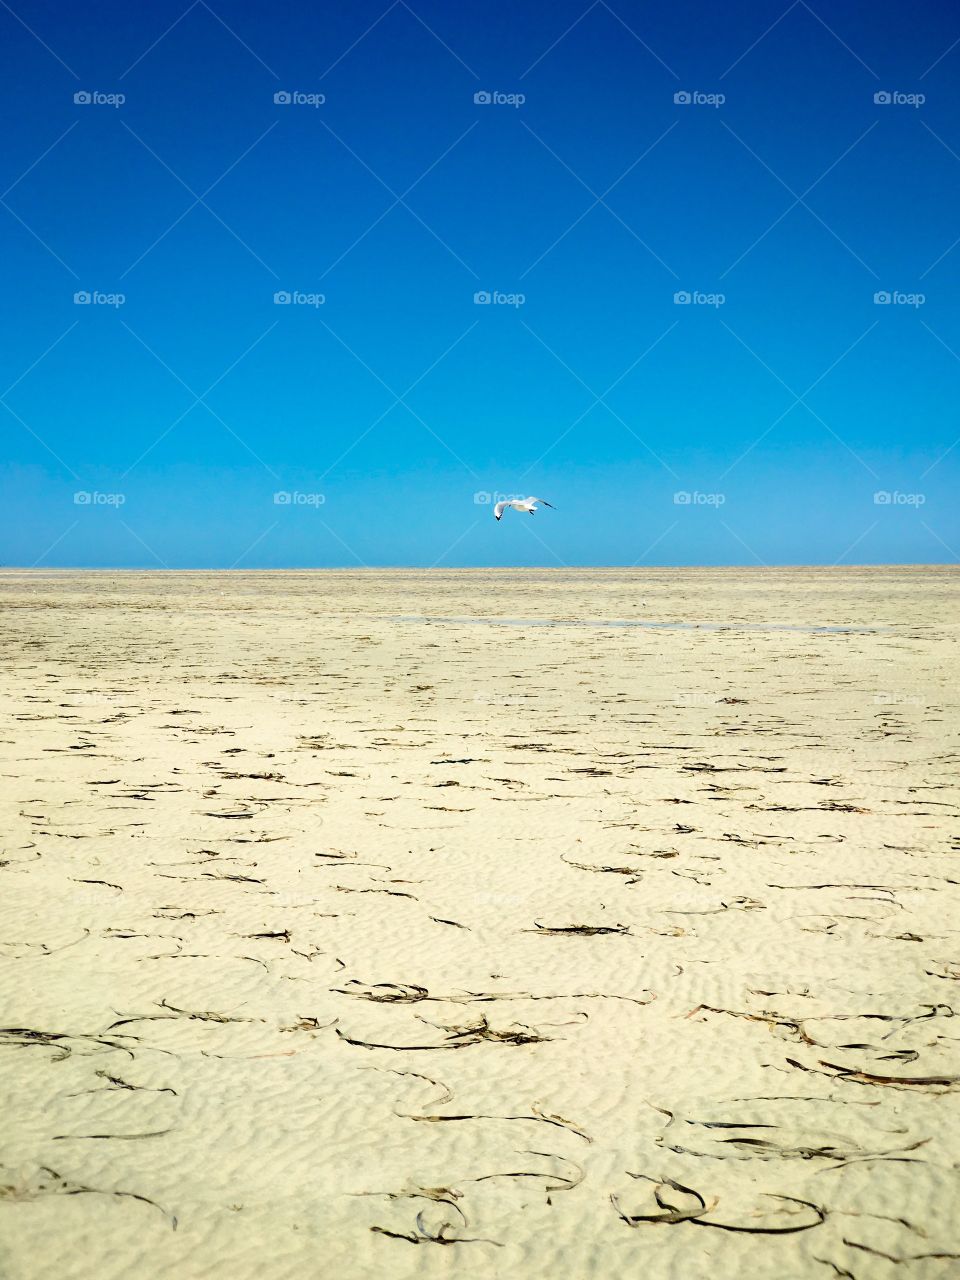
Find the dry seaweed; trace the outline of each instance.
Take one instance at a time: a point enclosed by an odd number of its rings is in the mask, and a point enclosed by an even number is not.
[[[544,936],[592,936],[608,934],[630,935],[630,930],[628,926],[619,924],[610,926],[586,925],[546,926],[535,921],[535,928],[523,931],[529,933],[538,933]]]
[[[643,1225],[675,1225],[681,1223],[712,1228],[730,1232],[763,1235],[779,1235],[792,1234],[815,1228],[826,1221],[827,1211],[812,1202],[789,1196],[771,1193],[763,1193],[767,1198],[805,1207],[813,1212],[812,1220],[792,1225],[768,1227],[717,1221],[704,1217],[708,1213],[714,1213],[720,1199],[716,1196],[709,1204],[700,1193],[668,1178],[655,1179],[639,1174],[630,1174],[636,1178],[642,1178],[655,1183],[654,1199],[662,1211],[654,1214],[628,1214],[622,1208],[616,1195],[611,1195],[611,1201],[620,1218],[631,1228]],[[687,1204],[670,1203],[683,1197],[687,1198]],[[676,1194],[668,1198],[667,1188]]]

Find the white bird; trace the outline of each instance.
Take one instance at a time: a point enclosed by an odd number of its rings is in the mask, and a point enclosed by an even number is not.
[[[505,500],[497,503],[494,507],[494,514],[497,521],[501,519],[505,509],[510,508],[522,512],[526,512],[532,515],[536,512],[538,503],[551,509],[555,509],[552,505],[541,498],[531,496],[524,499]]]

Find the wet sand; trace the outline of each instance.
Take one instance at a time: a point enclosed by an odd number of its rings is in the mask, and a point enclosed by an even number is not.
[[[960,1019],[960,698],[957,675],[960,573],[939,568],[249,573],[0,573],[3,715],[0,880],[0,1277],[69,1280],[427,1277],[825,1277],[947,1279],[960,1270]]]

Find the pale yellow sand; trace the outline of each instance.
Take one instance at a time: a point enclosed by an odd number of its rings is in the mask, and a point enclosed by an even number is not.
[[[7,1280],[177,1280],[309,1277],[704,1278],[955,1277],[959,1272],[960,816],[956,646],[960,574],[946,569],[215,574],[0,574],[3,661],[0,1084],[0,1274]],[[395,620],[409,617],[693,621],[733,628],[537,627]]]

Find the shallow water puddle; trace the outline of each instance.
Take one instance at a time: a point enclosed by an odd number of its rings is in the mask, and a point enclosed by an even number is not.
[[[585,620],[420,616],[390,616],[387,621],[421,623],[445,623],[475,625],[539,627],[635,627],[670,630],[701,630],[716,631],[733,630],[771,632],[862,634],[889,633],[891,628],[860,626],[783,624],[771,623],[725,623],[645,620],[589,619]]]

